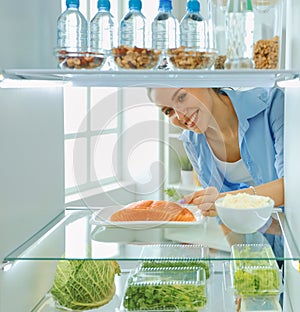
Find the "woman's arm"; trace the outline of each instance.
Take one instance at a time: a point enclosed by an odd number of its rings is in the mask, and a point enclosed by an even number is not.
[[[260,185],[254,188],[247,188],[223,193],[219,193],[215,187],[209,187],[203,190],[200,190],[185,196],[184,197],[186,203],[196,205],[202,212],[203,216],[216,216],[217,214],[216,209],[214,203],[217,199],[224,196],[229,193],[232,194],[243,193],[247,193],[253,195],[256,193],[258,195],[271,197],[274,201],[276,206],[280,206],[284,204],[284,177],[276,180]]]

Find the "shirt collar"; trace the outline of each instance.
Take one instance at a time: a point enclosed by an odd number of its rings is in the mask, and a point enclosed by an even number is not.
[[[267,102],[268,97],[268,93],[267,89],[259,88],[244,91],[232,90],[224,90],[223,92],[228,95],[230,99],[237,114],[239,122],[242,123],[251,118],[257,115],[261,112],[265,110],[268,105]]]

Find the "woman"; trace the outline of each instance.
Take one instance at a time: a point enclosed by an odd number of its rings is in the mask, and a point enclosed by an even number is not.
[[[276,207],[284,204],[283,139],[284,105],[284,94],[280,89],[276,88],[269,89],[257,88],[244,91],[225,89],[197,88],[153,88],[148,90],[149,98],[159,106],[164,114],[168,116],[173,124],[185,130],[181,136],[185,149],[204,189],[185,196],[185,201],[190,204],[197,205],[205,216],[216,216],[216,211],[214,203],[217,198],[229,192],[233,193],[242,192],[267,196],[271,197],[274,201]],[[260,231],[276,234],[280,233],[277,221],[271,218]],[[272,236],[267,237],[273,246],[278,238]]]

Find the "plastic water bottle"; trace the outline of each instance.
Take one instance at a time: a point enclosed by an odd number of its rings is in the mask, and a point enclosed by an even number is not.
[[[171,69],[168,53],[168,49],[178,48],[180,44],[180,31],[179,22],[177,18],[173,14],[172,9],[172,0],[159,0],[159,6],[158,13],[154,19],[151,25],[152,33],[152,48],[157,49],[162,51],[161,56],[158,67],[160,69]]]
[[[159,11],[153,21],[151,26],[152,30],[152,46],[154,49],[158,49],[163,51],[167,51],[168,49],[179,48],[180,38],[179,22],[172,12],[172,0],[159,0]]]
[[[115,32],[114,18],[110,11],[111,4],[109,0],[97,0],[97,12],[90,22],[90,51],[94,53],[101,53],[105,54],[106,60],[102,67],[103,70],[115,70],[116,68],[112,54],[112,50],[114,46]]]
[[[225,69],[241,69],[252,68],[254,67],[253,56],[254,30],[254,13],[253,13],[251,0],[229,0],[227,15],[227,51],[226,60],[224,64]]]
[[[208,36],[207,23],[201,15],[200,12],[200,2],[197,0],[188,0],[186,8],[187,12],[180,22],[180,44],[185,47],[191,49],[195,50],[206,49],[208,48]]]
[[[79,10],[79,0],[66,0],[66,4],[67,8],[58,18],[57,23],[57,48],[60,50],[65,50],[68,52],[86,52],[88,49],[88,24],[86,19],[83,15]]]
[[[129,0],[128,5],[129,10],[122,19],[120,23],[120,38],[119,42],[121,46],[122,45],[132,47],[137,46],[135,47],[145,48],[145,16],[141,13],[142,5],[141,0]]]
[[[114,18],[110,11],[110,0],[98,0],[97,5],[98,11],[92,19],[90,23],[90,52],[102,52],[109,55],[111,51],[114,46]]]

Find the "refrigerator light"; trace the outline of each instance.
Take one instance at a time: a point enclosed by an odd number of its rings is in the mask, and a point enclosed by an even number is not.
[[[70,85],[70,82],[60,81],[39,80],[14,79],[4,78],[2,74],[0,74],[0,88],[45,88],[62,87]]]

